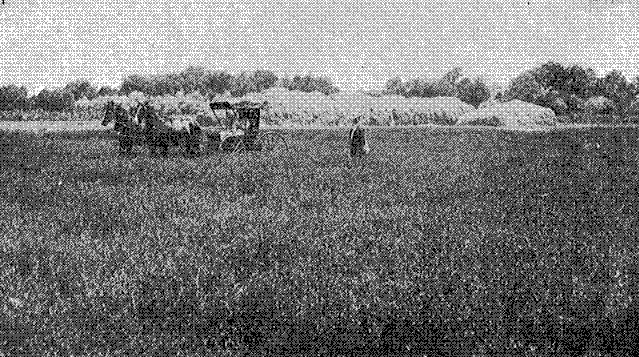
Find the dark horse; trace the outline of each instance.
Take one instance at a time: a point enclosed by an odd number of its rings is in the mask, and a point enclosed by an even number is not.
[[[112,100],[106,103],[104,119],[101,124],[105,126],[114,121],[114,129],[118,134],[120,153],[131,153],[134,145],[145,145],[145,138],[141,127],[138,122],[135,121],[130,112],[125,109],[122,105]]]
[[[202,134],[202,130],[199,124],[193,118],[183,117],[173,117],[164,118],[160,116],[148,100],[138,104],[134,120],[140,123],[144,135],[151,154],[155,154],[157,149],[162,148],[162,154],[166,156],[169,147],[176,146],[184,148],[184,154],[188,156],[193,156],[201,151]]]

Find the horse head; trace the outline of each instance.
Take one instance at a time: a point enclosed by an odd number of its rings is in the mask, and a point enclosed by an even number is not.
[[[140,122],[139,120],[140,116],[141,104],[138,100],[137,103],[133,106],[130,107],[130,114],[134,123],[139,124]]]
[[[150,100],[146,100],[143,102],[139,102],[134,119],[135,122],[143,128],[149,130],[160,127],[165,124],[164,123],[153,106]]]
[[[147,103],[146,101],[144,102],[137,101],[137,105],[136,103],[135,108],[133,111],[133,121],[136,125],[140,125],[145,128],[146,121],[147,111],[146,107]]]

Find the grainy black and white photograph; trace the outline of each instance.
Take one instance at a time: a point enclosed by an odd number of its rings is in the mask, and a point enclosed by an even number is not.
[[[588,356],[632,356],[639,348],[639,2],[618,0],[260,0],[3,0],[0,6],[0,356]]]

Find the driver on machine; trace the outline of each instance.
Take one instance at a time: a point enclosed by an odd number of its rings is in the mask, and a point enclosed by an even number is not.
[[[226,123],[227,129],[220,132],[220,142],[223,142],[227,138],[232,136],[236,136],[243,135],[244,131],[240,127],[238,123],[234,114],[227,112]]]

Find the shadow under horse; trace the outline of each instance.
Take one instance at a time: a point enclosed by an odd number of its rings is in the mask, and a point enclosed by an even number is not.
[[[201,145],[203,132],[201,126],[196,122],[195,118],[191,118],[183,116],[162,118],[148,100],[138,104],[135,117],[135,121],[140,122],[150,153],[154,155],[160,148],[162,155],[167,156],[169,147],[183,147],[185,156],[194,156],[198,154],[202,151]]]
[[[132,114],[119,103],[112,100],[107,102],[105,108],[105,114],[101,125],[106,126],[112,122],[114,122],[114,130],[118,135],[119,147],[120,153],[131,154],[134,145],[143,146],[147,142],[141,126],[135,119]]]

